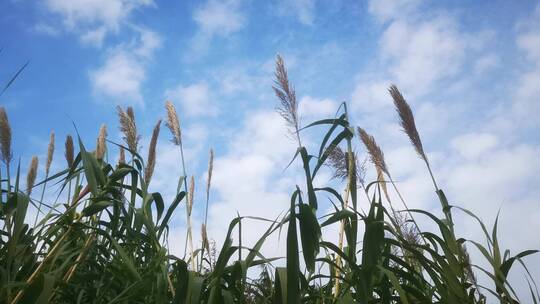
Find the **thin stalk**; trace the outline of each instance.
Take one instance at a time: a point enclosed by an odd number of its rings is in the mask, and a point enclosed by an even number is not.
[[[344,209],[348,209],[349,194],[351,187],[351,183],[354,182],[356,183],[356,180],[353,181],[353,171],[355,163],[354,164],[355,160],[353,156],[353,152],[351,139],[347,138],[348,167],[347,186],[345,192]],[[344,232],[345,220],[341,220],[340,223],[339,239],[338,244],[340,250],[344,249],[343,248],[343,238]],[[336,267],[336,280],[334,288],[335,288],[335,293],[334,297],[337,297],[339,293],[340,280],[338,279],[339,275],[339,268]],[[345,119],[348,123],[349,120],[347,108],[347,104],[344,102],[343,104]],[[341,257],[342,256],[338,255],[336,261],[337,265],[341,268]],[[353,204],[353,209],[356,215],[357,209],[356,204]]]
[[[406,209],[414,225],[422,239],[424,243],[424,244],[428,244],[428,243],[422,234],[420,229],[412,213],[406,203],[401,194],[390,175],[387,173],[388,178],[394,189],[398,195],[399,198],[402,203]]]
[[[195,270],[195,266],[193,257],[193,247],[191,225],[191,220],[190,216],[187,211],[186,214],[188,224],[188,228],[186,240],[186,244],[184,252],[184,257],[186,254],[187,249],[187,245],[188,241],[190,245],[190,254],[192,263],[192,267],[194,271]],[[184,186],[184,190],[186,194],[186,198],[188,193],[187,178],[185,163],[185,159],[184,154],[183,145],[182,141],[179,142],[180,156],[181,154],[182,171],[184,178],[183,182]],[[187,199],[186,201],[186,208],[187,206]]]
[[[190,255],[191,265],[194,272],[195,270],[196,264],[194,258],[194,250],[192,236],[192,228],[191,217],[192,216],[188,215],[188,232],[187,237],[188,235],[187,241],[189,242],[190,248]]]
[[[240,218],[239,223],[239,227],[238,231],[239,239],[239,244],[238,257],[239,261],[242,261],[242,252],[241,254],[242,248],[242,222]]]
[[[48,177],[48,171],[45,176],[45,180],[43,184],[41,194],[39,203],[38,208],[35,219],[33,227],[36,227],[38,218],[41,211],[41,207],[43,203],[46,186]]]
[[[72,229],[71,225],[68,229],[62,236],[55,244],[45,257],[40,264],[26,281],[26,286],[28,286],[32,284],[35,279],[39,274],[46,263],[49,259],[49,258],[55,254],[63,240],[68,236]],[[15,304],[21,299],[24,294],[25,288],[22,288],[17,294],[15,298],[11,301],[11,304]]]

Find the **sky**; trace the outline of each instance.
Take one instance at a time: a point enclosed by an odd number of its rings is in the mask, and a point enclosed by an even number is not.
[[[302,185],[301,163],[283,171],[297,149],[275,109],[277,103],[272,88],[275,54],[282,54],[297,92],[303,126],[316,119],[332,117],[343,100],[349,104],[351,122],[373,134],[385,153],[390,171],[411,208],[422,208],[441,214],[428,174],[400,129],[387,89],[392,83],[397,85],[415,112],[417,125],[440,187],[444,189],[451,203],[472,210],[491,226],[500,210],[499,228],[502,245],[513,252],[540,247],[540,239],[533,231],[540,231],[540,135],[540,1],[450,1],[404,0],[354,1],[334,0],[246,1],[70,0],[8,0],[0,1],[0,83],[6,82],[26,61],[30,63],[13,85],[0,98],[0,104],[6,108],[13,130],[13,151],[25,167],[35,153],[43,164],[51,129],[56,133],[57,149],[52,168],[60,171],[64,165],[62,146],[65,135],[74,133],[73,121],[88,146],[93,147],[100,124],[107,124],[110,140],[121,142],[115,107],[133,105],[142,137],[141,153],[145,154],[153,125],[165,115],[164,102],[169,99],[178,108],[186,150],[187,172],[196,177],[195,227],[199,227],[204,215],[204,191],[209,148],[216,152],[209,212],[209,236],[221,243],[230,220],[238,214],[275,218],[286,209],[295,184]],[[170,198],[176,190],[176,179],[181,175],[179,150],[170,141],[170,133],[163,127],[158,146],[158,160],[151,188]],[[171,250],[182,256],[184,248],[185,220],[183,212],[177,212],[171,233]],[[456,211],[457,231],[463,237],[481,239],[482,233],[475,221]],[[268,224],[252,221],[245,225],[246,241],[255,241]],[[322,134],[315,131],[302,134],[304,143],[315,153]],[[269,255],[284,254],[283,238],[274,240],[265,249]],[[540,255],[528,259],[532,274],[540,275]],[[524,295],[526,284],[521,269],[512,274]],[[333,183],[330,170],[323,170],[317,184]],[[325,231],[325,238],[336,239],[336,229],[332,228]],[[119,153],[109,146],[108,159],[113,162]],[[471,252],[473,261],[481,260],[479,253]],[[356,148],[365,158],[365,150],[356,142]],[[329,212],[330,204],[320,207]]]

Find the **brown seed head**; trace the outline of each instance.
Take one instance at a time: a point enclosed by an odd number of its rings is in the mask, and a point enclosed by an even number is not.
[[[102,124],[100,128],[96,146],[96,158],[99,160],[103,160],[106,150],[106,142],[107,132],[106,125]]]
[[[404,132],[407,134],[417,153],[423,160],[427,162],[427,158],[425,154],[421,140],[415,124],[415,120],[411,108],[395,85],[390,85],[389,91],[393,99],[393,101],[400,119],[400,123]]]
[[[349,167],[348,152],[343,151],[338,145],[330,150],[327,160],[328,162],[328,166],[333,169],[333,178],[344,180],[348,178],[348,165]],[[356,173],[357,181],[359,184],[363,184],[364,172],[364,167],[358,162],[358,158],[356,152],[354,152],[354,157]]]
[[[38,160],[37,156],[33,156],[31,162],[27,175],[27,190],[26,192],[29,197],[30,195],[36,179],[37,173],[38,164]]]
[[[2,160],[6,165],[10,162],[12,158],[11,143],[12,133],[7,114],[4,107],[0,107],[0,147]]]
[[[298,104],[294,87],[290,84],[287,72],[283,59],[280,55],[276,55],[275,77],[273,89],[277,98],[279,99],[280,103],[276,109],[276,110],[289,126],[289,132],[298,138],[298,134],[300,127],[300,119],[298,115]]]
[[[205,224],[202,224],[201,227],[201,234],[202,244],[203,248],[205,248],[208,253],[210,249],[209,246],[209,242],[207,234],[207,230]]]
[[[71,135],[67,135],[66,137],[65,146],[65,157],[68,167],[71,168],[73,164],[74,160],[74,148],[73,139]]]
[[[126,163],[125,158],[125,149],[122,147],[120,147],[119,157],[118,164],[124,164]]]
[[[135,121],[135,116],[133,108],[130,106],[128,106],[127,109],[127,114],[131,119],[131,120],[135,122],[136,120]]]
[[[167,112],[167,120],[166,125],[169,129],[171,132],[173,136],[172,141],[175,145],[180,145],[181,143],[181,132],[180,125],[178,117],[176,110],[174,106],[170,101],[166,101],[165,107]]]
[[[52,163],[54,153],[55,145],[55,134],[53,130],[50,135],[50,139],[47,152],[46,167],[45,166],[46,175],[48,175],[50,170],[50,167]]]
[[[157,123],[153,131],[149,147],[148,157],[146,166],[145,171],[145,181],[148,186],[149,184],[154,171],[156,159],[156,151],[157,141],[159,134],[160,130],[161,118]]]
[[[118,105],[117,109],[120,125],[120,129],[124,136],[123,138],[128,146],[128,148],[134,152],[137,152],[138,144],[140,137],[137,133],[137,128],[136,126],[134,113],[132,107],[128,107],[126,112]]]
[[[209,195],[209,194],[211,183],[212,175],[213,171],[213,167],[214,153],[213,149],[210,149],[209,155],[208,172],[206,190],[207,198]]]
[[[357,129],[361,140],[365,146],[367,150],[371,160],[374,165],[383,172],[389,175],[389,172],[386,165],[383,152],[377,144],[374,138],[370,135],[362,128],[358,127]]]

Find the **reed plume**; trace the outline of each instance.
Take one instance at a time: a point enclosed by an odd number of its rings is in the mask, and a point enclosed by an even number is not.
[[[209,196],[210,186],[211,188],[211,182],[213,171],[214,152],[212,148],[211,148],[209,153],[208,172],[206,190],[206,195]]]
[[[180,125],[178,117],[176,110],[174,106],[170,101],[166,101],[165,107],[167,112],[167,120],[166,125],[169,129],[171,132],[173,136],[172,141],[175,145],[180,145],[182,140],[181,136],[181,132]]]
[[[73,164],[74,160],[74,148],[73,139],[71,135],[67,135],[66,137],[65,144],[65,157],[68,167],[71,168]]]
[[[52,163],[54,153],[55,145],[55,134],[53,130],[50,135],[50,140],[48,146],[46,163],[45,167],[46,175],[47,177],[49,175],[50,167]]]
[[[301,142],[299,134],[300,126],[300,119],[298,113],[298,104],[294,87],[289,83],[288,75],[283,58],[279,54],[276,56],[275,77],[273,89],[277,98],[279,99],[280,103],[276,109],[279,115],[285,120],[289,127],[289,131],[296,139],[300,147],[301,146]]]
[[[333,169],[333,174],[332,178],[337,179],[344,180],[348,178],[349,164],[348,153],[344,151],[338,146],[329,149],[328,162],[328,166]],[[365,184],[364,183],[365,167],[358,162],[357,152],[353,152],[354,154],[355,165],[357,182],[361,185]]]
[[[120,166],[120,164],[124,164],[126,163],[125,158],[125,149],[122,147],[120,147],[118,163]]]
[[[402,204],[405,208],[409,215],[411,220],[415,226],[416,230],[419,232],[421,231],[410,210],[397,187],[390,174],[387,166],[385,161],[384,154],[372,135],[368,134],[365,130],[358,126],[357,130],[359,134],[361,140],[365,146],[372,162],[375,166],[378,174],[378,181],[385,181],[383,173],[387,175],[389,180],[397,194]],[[390,200],[388,200],[391,210],[396,218],[396,212],[394,209]],[[428,242],[422,237],[422,238],[426,244]],[[386,191],[386,185],[382,188]],[[401,229],[398,225],[396,228]],[[385,185],[385,182],[381,183]]]
[[[149,147],[148,157],[146,166],[145,171],[145,182],[148,186],[150,182],[154,171],[156,159],[156,150],[157,142],[160,130],[161,120],[160,118],[154,127]]]
[[[207,175],[206,194],[206,200],[205,213],[204,222],[202,227],[204,234],[205,232],[204,236],[206,237],[206,231],[208,215],[209,199],[210,190],[211,182],[213,167],[214,152],[213,149],[210,149],[209,156],[208,171]],[[204,237],[203,240],[203,246],[201,255],[204,259],[204,252],[205,248]],[[201,269],[202,267],[202,260],[201,258],[200,267]],[[206,244],[207,248],[209,244]],[[207,240],[205,241],[208,243]]]
[[[385,161],[384,154],[381,149],[377,144],[373,136],[369,134],[363,129],[360,127],[357,128],[361,140],[365,146],[367,150],[370,157],[371,162],[380,170],[388,175],[390,175]]]
[[[135,116],[133,108],[130,106],[128,106],[126,112],[127,110],[127,115],[130,117],[133,122],[135,122]]]
[[[411,109],[409,105],[404,98],[401,93],[395,85],[391,85],[388,91],[391,95],[398,114],[400,119],[400,123],[402,130],[406,133],[419,156],[424,160],[427,161],[427,157],[426,157],[420,137],[416,127],[415,120]]]
[[[424,161],[427,167],[431,177],[434,185],[437,191],[439,189],[436,182],[422,144],[421,139],[416,126],[414,116],[411,108],[401,93],[395,85],[390,85],[389,92],[393,99],[394,104],[399,117],[401,126],[403,131],[405,132],[420,158]]]
[[[202,248],[207,250],[208,254],[210,250],[209,245],[209,241],[208,239],[206,225],[203,223],[201,226],[201,234],[202,244]],[[201,257],[204,258],[204,257],[205,256]]]
[[[211,148],[209,153],[208,172],[207,176],[206,193],[206,202],[205,219],[204,224],[206,225],[207,223],[208,209],[209,202],[209,198],[213,169],[214,152]]]
[[[46,186],[50,171],[50,167],[52,163],[54,153],[55,145],[55,135],[54,131],[51,131],[50,138],[47,151],[47,156],[45,166],[45,179],[43,183],[41,195],[34,223],[34,227],[36,226],[39,215],[41,211],[41,206],[42,208],[45,192]]]
[[[126,112],[119,106],[117,106],[117,112],[119,117],[120,125],[120,129],[124,136],[123,138],[127,145],[129,149],[133,152],[137,152],[138,144],[140,137],[137,132],[136,123],[134,113],[132,107],[128,107]]]
[[[2,160],[7,166],[12,159],[11,142],[12,137],[12,133],[7,114],[4,107],[0,107],[0,148],[1,152]]]
[[[103,160],[106,150],[106,145],[107,129],[105,124],[102,124],[100,128],[96,146],[96,158],[99,160]]]
[[[38,164],[38,160],[37,156],[33,156],[31,160],[31,162],[27,175],[27,180],[26,187],[27,185],[27,190],[26,192],[28,196],[30,196],[36,180]]]

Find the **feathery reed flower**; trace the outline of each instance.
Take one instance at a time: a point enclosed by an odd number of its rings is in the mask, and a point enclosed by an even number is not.
[[[209,241],[208,239],[206,225],[203,223],[201,226],[201,232],[202,246],[204,250],[205,248],[208,253],[210,249],[209,246]]]
[[[105,124],[102,124],[100,128],[96,146],[96,158],[99,160],[103,160],[106,150],[106,145],[107,129]]]
[[[206,226],[207,221],[208,211],[209,202],[209,198],[211,182],[213,167],[214,152],[213,149],[210,149],[209,155],[208,172],[207,176],[206,193],[206,201],[205,214],[205,218],[204,222]]]
[[[124,136],[123,138],[126,143],[131,151],[137,152],[138,143],[140,138],[141,137],[137,134],[137,130],[134,113],[132,107],[127,107],[127,112],[123,110],[119,105],[117,111],[119,117],[120,125],[120,129]]]
[[[74,148],[73,139],[71,135],[67,135],[66,137],[65,146],[65,157],[68,167],[71,168],[73,164],[74,160]]]
[[[55,135],[54,131],[51,131],[49,144],[48,145],[47,156],[45,169],[46,173],[46,177],[47,176],[49,175],[50,167],[52,163],[54,153],[55,145]]]
[[[166,125],[169,129],[171,132],[173,136],[172,141],[175,145],[180,145],[181,143],[181,132],[180,125],[178,117],[176,110],[174,106],[170,101],[166,101],[165,107],[167,112],[167,120]]]
[[[128,106],[126,111],[128,116],[130,117],[133,122],[135,122],[135,116],[133,108],[130,106]]]
[[[298,104],[294,87],[290,84],[287,72],[283,58],[279,54],[276,57],[276,62],[275,77],[273,89],[276,96],[280,100],[280,104],[276,109],[276,110],[289,126],[289,132],[295,137],[301,147],[301,143],[299,135],[300,125],[300,119],[298,113]]]
[[[401,93],[395,85],[390,85],[389,91],[393,99],[393,101],[400,119],[400,123],[404,132],[407,134],[411,142],[419,156],[425,161],[427,162],[427,160],[419,134],[417,130],[414,117],[411,109],[409,105],[404,98]]]
[[[154,171],[156,159],[156,152],[157,140],[159,135],[161,122],[161,119],[159,119],[153,131],[149,147],[148,157],[146,166],[145,171],[145,181],[146,185],[149,185],[152,176]]]
[[[126,160],[125,162],[125,149],[122,147],[120,147],[119,155],[118,164],[125,164]]]
[[[435,188],[437,190],[439,189],[431,168],[430,164],[426,155],[416,126],[414,116],[411,109],[409,105],[398,89],[395,85],[390,85],[389,91],[393,99],[393,101],[400,119],[400,123],[404,132],[406,133],[420,158],[424,161],[426,165]],[[448,220],[451,221],[451,214],[446,214]]]
[[[349,167],[348,152],[343,151],[338,145],[330,150],[327,160],[329,161],[327,165],[333,169],[333,174],[332,178],[344,180],[348,178],[348,165]],[[364,179],[365,169],[363,165],[358,162],[357,152],[354,152],[354,156],[356,172],[357,181],[360,185],[364,183]]]
[[[361,140],[365,146],[372,162],[377,168],[388,175],[390,175],[385,162],[384,154],[380,148],[377,144],[373,136],[369,134],[363,129],[360,127],[357,128]]]
[[[206,189],[207,197],[209,194],[213,170],[214,150],[211,148],[209,153],[208,172]]]
[[[6,165],[10,162],[12,158],[11,143],[12,133],[7,114],[4,107],[0,107],[0,148],[1,152],[2,160]]]
[[[26,192],[29,197],[31,193],[36,179],[37,173],[38,164],[38,160],[37,156],[33,156],[31,162],[27,175],[27,190]]]

